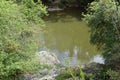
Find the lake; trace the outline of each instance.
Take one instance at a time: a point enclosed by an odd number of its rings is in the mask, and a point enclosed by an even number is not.
[[[77,65],[82,65],[93,61],[95,62],[104,63],[104,61],[102,57],[100,56],[100,52],[97,51],[96,47],[90,44],[90,37],[89,28],[83,20],[82,22],[82,15],[81,17],[82,11],[80,9],[76,8],[71,8],[73,9],[66,9],[62,11],[59,11],[49,12],[49,16],[48,16],[44,18],[46,26],[43,28],[43,34],[42,32],[40,41],[41,45],[40,50],[47,50],[56,54],[61,62],[65,65],[72,65],[70,66]]]

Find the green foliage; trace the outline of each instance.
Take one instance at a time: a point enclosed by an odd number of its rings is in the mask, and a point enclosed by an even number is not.
[[[120,80],[120,75],[119,77],[120,73],[118,72],[113,70],[107,69],[109,70],[101,70],[96,73],[98,74],[92,74],[87,77],[91,80]]]
[[[35,3],[35,0],[13,0],[14,2],[21,6],[21,10],[23,14],[24,12],[24,16],[25,15],[27,20],[30,24],[30,22],[34,23],[33,22],[37,24],[41,23],[42,24],[45,22],[40,18],[43,17],[46,13],[47,15],[46,8],[48,8],[43,5],[42,4],[41,0],[37,0]]]
[[[108,76],[109,74],[110,79],[108,80],[120,80],[120,73],[112,70],[108,70],[106,73]]]
[[[74,72],[72,68],[68,67],[67,72],[68,70],[68,72],[74,80],[77,80],[76,74]]]
[[[38,63],[39,59],[35,55],[37,49],[37,45],[36,41],[37,41],[35,34],[35,29],[34,31],[35,26],[35,23],[34,26],[30,24],[37,22],[35,20],[41,19],[41,18],[45,12],[45,7],[40,3],[39,7],[33,7],[29,9],[28,6],[27,6],[23,4],[19,4],[19,5],[10,0],[0,0],[0,78],[4,79],[8,79],[6,78],[12,76],[14,77],[20,75],[18,74],[29,73],[35,71],[40,68]],[[40,20],[39,22],[38,20],[37,24],[41,24]],[[37,16],[33,17],[33,15],[35,15],[38,14]],[[42,13],[38,13],[36,11],[39,10],[40,11],[37,11]],[[35,3],[34,6],[36,6]],[[36,12],[36,14],[34,14],[35,12]],[[27,5],[29,5],[28,3]],[[32,5],[31,3],[30,5]],[[28,11],[26,12],[24,11]],[[29,11],[29,14],[28,12]],[[38,16],[40,17],[37,17]]]
[[[79,79],[84,80],[85,80],[85,74],[82,70],[81,67],[79,72],[81,73],[79,73],[81,78]]]
[[[34,2],[34,0],[23,0],[22,2],[23,6],[22,10],[23,12],[27,17],[28,22],[33,22],[37,24],[38,23],[39,25],[39,23],[43,24],[43,22],[41,18],[39,17],[43,17],[47,12],[46,11],[46,7],[42,5],[42,4],[41,0],[38,0],[38,2]]]
[[[80,67],[74,67],[76,68],[72,67],[67,67],[64,73],[60,73],[56,78],[56,80],[63,80],[71,78],[74,80],[85,80],[86,75],[82,70]]]
[[[90,80],[95,80],[94,77],[95,79],[95,75],[93,74],[87,74],[87,78]]]
[[[99,49],[103,51],[103,55],[105,59],[106,63],[107,64],[119,63],[120,61],[120,54],[119,56],[120,52],[119,48],[120,46],[120,7],[116,1],[114,0],[99,0],[95,2],[92,2],[89,8],[88,9],[88,13],[86,14],[84,19],[88,24],[90,28],[91,36],[91,43],[98,46],[98,50]],[[113,63],[111,62],[114,61]],[[115,64],[117,65],[119,64]]]

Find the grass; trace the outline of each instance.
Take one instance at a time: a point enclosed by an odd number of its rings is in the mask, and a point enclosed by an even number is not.
[[[85,80],[85,74],[80,67],[67,67],[65,70],[65,72],[59,74],[56,78],[56,80],[63,80],[71,78],[74,80]]]

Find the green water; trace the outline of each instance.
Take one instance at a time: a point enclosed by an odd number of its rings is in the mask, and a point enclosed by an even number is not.
[[[41,37],[41,41],[42,45],[41,46],[41,50],[48,50],[56,54],[60,60],[63,64],[66,64],[66,60],[67,62],[69,59],[69,64],[71,65],[84,64],[88,63],[94,60],[94,61],[98,62],[102,62],[102,61],[101,57],[98,56],[99,54],[96,49],[95,46],[91,45],[89,41],[90,41],[90,36],[89,29],[85,23],[81,19],[81,10],[77,9],[68,9],[68,10],[52,12],[49,12],[49,16],[45,17],[46,25],[43,30],[44,30],[42,35]]]

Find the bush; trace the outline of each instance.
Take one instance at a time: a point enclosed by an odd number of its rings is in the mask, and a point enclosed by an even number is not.
[[[37,70],[41,67],[39,67],[38,59],[35,55],[37,49],[37,45],[36,41],[37,41],[35,34],[35,31],[33,25],[30,25],[35,23],[35,20],[40,19],[41,21],[41,16],[45,13],[45,9],[42,5],[41,2],[38,8],[34,7],[34,9],[32,8],[29,9],[27,6],[25,8],[22,6],[26,6],[24,4],[19,4],[19,5],[15,3],[10,0],[11,1],[1,0],[0,1],[0,78],[5,79],[7,79],[8,76],[9,78],[13,76],[14,77],[20,75],[18,74],[29,73]],[[35,14],[39,14],[39,18],[37,17],[38,15],[34,17],[31,17],[31,15],[37,15]],[[37,10],[41,10],[40,9],[42,10],[37,12],[41,12],[41,14],[38,13],[34,14]],[[27,11],[32,11],[29,14],[25,12],[26,10],[27,8]],[[41,22],[39,20],[37,24],[41,24]],[[36,6],[35,4],[34,6]],[[28,21],[30,20],[30,22]],[[30,16],[30,19],[29,18]],[[32,19],[34,20],[31,20]]]
[[[102,50],[103,55],[105,59],[106,64],[112,64],[116,63],[114,66],[114,67],[118,65],[117,63],[119,63],[120,61],[120,54],[119,56],[120,52],[119,48],[120,46],[120,7],[116,1],[114,0],[98,0],[98,1],[91,3],[90,7],[88,9],[88,13],[86,14],[84,19],[88,24],[90,28],[91,36],[91,43],[95,45],[97,45],[98,49],[101,50]],[[110,67],[112,67],[111,65]]]
[[[110,78],[109,80],[120,80],[120,75],[119,77],[120,73],[112,70],[108,70],[107,72],[107,76],[108,74]]]

